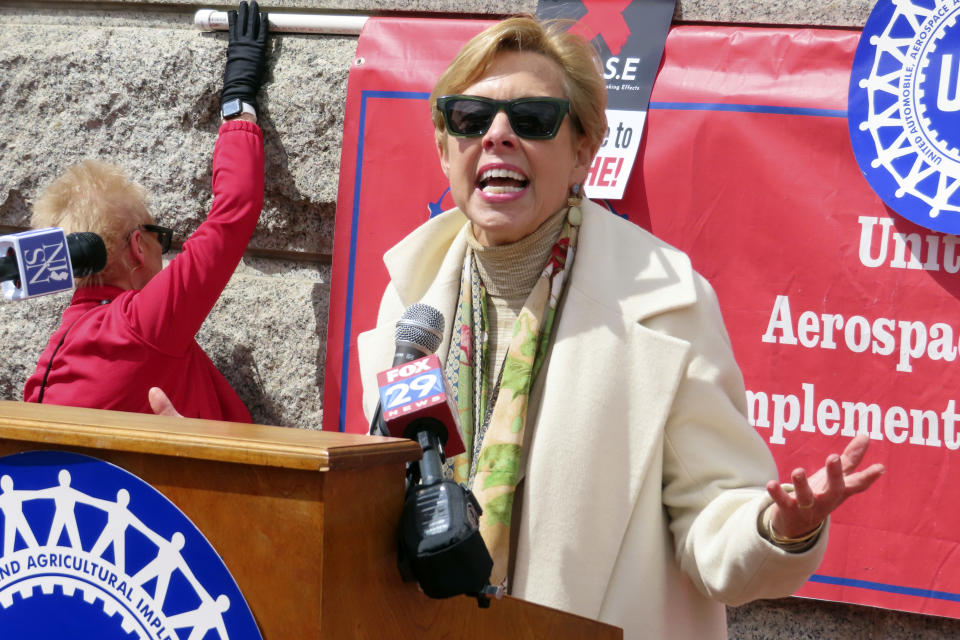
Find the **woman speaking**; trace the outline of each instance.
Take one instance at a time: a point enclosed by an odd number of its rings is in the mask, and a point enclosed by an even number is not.
[[[793,488],[771,481],[778,473],[764,442],[745,420],[745,392],[713,291],[682,253],[582,197],[582,186],[594,155],[606,134],[606,90],[597,55],[584,40],[524,16],[496,24],[467,43],[439,79],[431,96],[438,152],[456,207],[416,229],[383,257],[391,280],[382,299],[377,328],[359,337],[367,416],[377,407],[376,373],[391,366],[395,323],[408,306],[419,301],[436,307],[448,321],[439,353],[458,406],[466,453],[456,457],[450,470],[456,480],[468,483],[483,507],[480,530],[495,562],[491,579],[521,598],[622,626],[629,638],[726,638],[725,604],[792,594],[815,569],[826,546],[825,519],[845,498],[867,488],[884,470],[879,464],[857,473],[867,439],[857,439],[809,479],[802,468],[792,472]]]
[[[184,416],[249,422],[251,414],[194,338],[241,259],[257,223],[263,202],[264,168],[262,137],[253,108],[263,73],[268,22],[255,3],[241,2],[238,11],[230,11],[230,36],[221,102],[224,119],[214,151],[212,177],[214,200],[207,218],[183,245],[182,252],[163,269],[162,255],[170,249],[172,231],[158,225],[146,208],[144,190],[129,181],[117,167],[89,160],[72,168],[50,185],[35,203],[32,225],[62,227],[67,231],[94,231],[102,237],[109,251],[105,271],[82,281],[25,387],[24,401],[149,413],[148,389],[158,385]]]

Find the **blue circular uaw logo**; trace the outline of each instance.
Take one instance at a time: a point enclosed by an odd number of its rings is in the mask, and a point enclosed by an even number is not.
[[[891,209],[919,225],[950,234],[960,233],[960,28],[956,22],[960,11],[960,0],[879,0],[865,26],[856,51],[849,87],[848,122],[853,149],[860,167],[872,188]]]
[[[32,639],[244,640],[261,638],[252,614],[224,563],[198,529],[163,495],[127,471],[95,458],[62,452],[31,452],[0,458],[0,638],[8,640]]]

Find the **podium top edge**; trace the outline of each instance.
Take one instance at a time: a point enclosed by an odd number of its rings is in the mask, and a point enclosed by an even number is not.
[[[281,427],[163,416],[0,400],[0,439],[40,443],[47,449],[51,445],[124,451],[304,470],[331,471],[409,462],[420,458],[420,448],[414,441],[286,427]]]

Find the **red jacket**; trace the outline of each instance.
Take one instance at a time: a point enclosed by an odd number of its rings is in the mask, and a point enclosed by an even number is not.
[[[51,355],[56,352],[46,380],[43,403],[149,413],[148,388],[159,385],[185,417],[251,422],[249,411],[194,338],[239,263],[259,218],[263,203],[264,163],[261,131],[256,124],[236,119],[222,124],[213,155],[213,205],[207,218],[183,246],[182,252],[141,290],[124,290],[111,286],[89,286],[78,289],[24,389],[24,401],[37,402]]]

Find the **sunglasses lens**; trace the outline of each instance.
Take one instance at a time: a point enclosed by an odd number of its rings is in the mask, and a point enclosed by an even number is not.
[[[496,106],[485,102],[467,99],[456,99],[446,103],[446,112],[448,127],[453,134],[467,136],[473,136],[482,135],[489,127],[496,112]]]
[[[172,242],[172,237],[173,231],[171,229],[157,225],[147,224],[141,226],[142,229],[156,234],[157,240],[161,247],[162,253],[167,253],[170,249]]]
[[[511,123],[516,134],[522,137],[533,138],[549,138],[554,136],[563,113],[557,104],[544,101],[528,101],[511,104],[509,112]]]
[[[549,139],[555,136],[568,107],[567,101],[543,98],[528,99],[524,98],[506,101],[494,101],[479,97],[465,96],[441,97],[438,102],[444,115],[448,131],[453,135],[471,137],[481,136],[488,131],[499,109],[505,108],[513,131],[520,137],[536,139]]]

